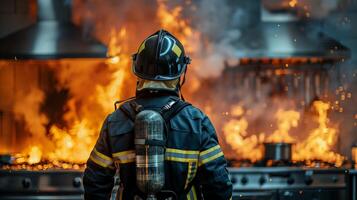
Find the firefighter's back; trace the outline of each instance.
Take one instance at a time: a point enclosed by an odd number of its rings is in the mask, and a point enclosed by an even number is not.
[[[165,183],[164,190],[169,190],[175,192],[179,199],[199,199],[201,195],[200,186],[200,179],[205,177],[198,177],[203,174],[199,172],[201,167],[211,161],[215,166],[213,170],[219,172],[214,174],[220,175],[225,173],[225,162],[221,151],[218,144],[214,129],[206,115],[192,105],[186,105],[171,116],[166,125],[168,129],[165,150]],[[123,103],[108,119],[108,127],[110,138],[110,144],[115,165],[120,168],[121,183],[124,189],[120,195],[125,199],[133,199],[135,195],[142,196],[136,186],[135,161],[134,127],[133,118],[129,115],[135,115],[135,109],[130,104],[134,102],[139,105],[144,109],[160,111],[164,107],[172,101],[181,101],[175,96],[165,96],[146,98],[139,98]],[[230,183],[228,177],[222,177],[225,185]],[[203,170],[204,174],[210,170]]]

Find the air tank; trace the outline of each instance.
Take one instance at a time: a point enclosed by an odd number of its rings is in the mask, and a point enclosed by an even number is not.
[[[150,110],[144,110],[137,114],[135,121],[135,139],[136,161],[136,180],[137,186],[141,192],[147,194],[147,200],[156,200],[155,194],[160,191],[163,187],[165,182],[164,167],[164,146],[163,146],[165,137],[164,120],[158,112]]]

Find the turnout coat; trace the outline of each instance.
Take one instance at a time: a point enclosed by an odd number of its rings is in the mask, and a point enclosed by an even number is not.
[[[191,105],[179,99],[177,95],[163,92],[165,93],[136,95],[136,98],[131,99],[119,105],[119,109],[117,109],[105,119],[100,135],[87,163],[87,167],[84,173],[84,179],[85,199],[89,200],[93,199],[98,200],[110,198],[114,182],[113,178],[117,169],[119,171],[120,181],[119,199],[130,200],[142,195],[136,186],[134,128],[133,115],[135,118],[135,110],[132,103],[140,105],[145,109],[160,111],[164,108],[168,108],[170,104],[179,105],[171,109],[169,115],[165,117],[166,123],[168,130],[166,141],[165,160],[165,183],[164,190],[170,190],[175,192],[180,200],[186,199],[190,200],[203,199],[226,200],[231,198],[232,194],[232,185],[230,181],[226,167],[226,161],[219,145],[215,130],[208,117],[198,109]]]

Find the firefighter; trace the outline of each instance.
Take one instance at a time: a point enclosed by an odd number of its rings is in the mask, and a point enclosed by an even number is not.
[[[86,200],[98,200],[110,198],[114,183],[113,178],[116,172],[120,175],[120,188],[118,192],[119,199],[129,200],[134,199],[145,199],[138,189],[136,182],[134,131],[134,119],[139,104],[141,108],[160,111],[165,110],[165,118],[167,130],[164,159],[165,181],[163,190],[172,191],[179,200],[186,199],[190,200],[203,199],[226,200],[232,197],[232,187],[226,167],[226,161],[219,145],[214,127],[207,116],[201,111],[180,98],[182,84],[184,83],[186,70],[190,60],[185,54],[183,46],[173,35],[164,30],[160,30],[143,41],[133,59],[132,71],[138,78],[135,97],[122,102],[115,111],[106,118],[102,127],[100,135],[87,163],[83,179]]]

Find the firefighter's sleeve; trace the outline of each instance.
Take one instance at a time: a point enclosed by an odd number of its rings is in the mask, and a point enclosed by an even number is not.
[[[83,182],[85,192],[84,194],[85,200],[108,200],[110,197],[114,182],[113,178],[115,173],[114,166],[111,154],[108,131],[108,117],[104,123],[100,132],[100,135],[94,148],[93,149],[87,162],[87,166],[84,173]]]
[[[207,116],[202,122],[201,143],[201,147],[199,155],[199,165],[197,177],[201,188],[204,199],[227,200],[232,197],[232,184],[229,178],[227,168],[226,170],[227,165],[226,161],[219,145],[215,130],[213,126]]]

